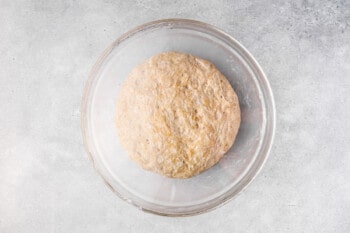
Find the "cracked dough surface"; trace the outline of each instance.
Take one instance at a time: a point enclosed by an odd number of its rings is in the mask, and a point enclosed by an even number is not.
[[[191,55],[175,52],[166,52],[154,56],[134,68],[122,86],[117,102],[116,113],[116,123],[118,136],[123,147],[131,159],[138,163],[141,167],[168,177],[179,178],[188,178],[206,170],[218,162],[233,144],[240,125],[240,112],[238,98],[228,81],[215,67],[212,63]]]

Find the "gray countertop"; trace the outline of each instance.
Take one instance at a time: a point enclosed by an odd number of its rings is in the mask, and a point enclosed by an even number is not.
[[[159,1],[40,1],[0,0],[0,7],[0,189],[0,233],[117,232],[249,232],[337,232],[346,233],[350,231],[350,1],[236,1],[172,1],[167,3]],[[241,42],[257,59],[265,71],[274,92],[277,111],[277,128],[275,141],[269,158],[261,173],[238,197],[224,206],[205,214],[183,218],[167,218],[144,213],[121,200],[109,190],[95,172],[84,150],[80,128],[80,107],[82,91],[90,69],[104,48],[120,35],[131,28],[151,20],[175,17],[196,19],[218,26]]]

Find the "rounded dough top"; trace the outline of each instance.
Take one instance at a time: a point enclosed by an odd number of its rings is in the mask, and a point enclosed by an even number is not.
[[[195,175],[209,168],[218,162],[233,144],[240,125],[240,110],[237,96],[227,79],[215,67],[212,63],[191,55],[175,52],[166,52],[154,56],[134,68],[122,86],[117,102],[116,115],[116,123],[118,135],[121,143],[127,154],[143,168],[172,178],[187,178]]]

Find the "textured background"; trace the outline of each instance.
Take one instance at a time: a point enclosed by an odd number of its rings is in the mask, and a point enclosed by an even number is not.
[[[74,232],[204,232],[339,232],[350,233],[350,1],[236,1],[134,1],[72,1],[40,0],[24,1],[0,0],[0,226],[0,233]],[[90,69],[103,49],[122,33],[133,27],[148,21],[172,17],[190,18],[204,21],[222,28],[245,45],[258,60],[268,76],[275,95],[277,111],[277,129],[275,141],[268,162],[254,182],[234,200],[219,209],[199,216],[184,218],[165,218],[144,213],[122,201],[113,194],[96,174],[83,148],[80,127],[80,106],[83,87]]]

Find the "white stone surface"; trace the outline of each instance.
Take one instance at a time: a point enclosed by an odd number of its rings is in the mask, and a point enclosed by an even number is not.
[[[207,1],[108,1],[0,0],[0,229],[0,233],[121,232],[203,232],[314,232],[350,233],[350,2],[346,0],[340,1],[227,1],[223,0]],[[96,174],[83,148],[80,127],[80,106],[83,87],[90,69],[103,49],[122,33],[133,27],[148,21],[173,17],[192,18],[218,26],[242,42],[258,60],[268,76],[275,95],[277,111],[277,128],[275,142],[268,161],[260,174],[248,188],[230,203],[214,211],[194,217],[180,218],[167,218],[144,213],[124,202],[113,194]]]

